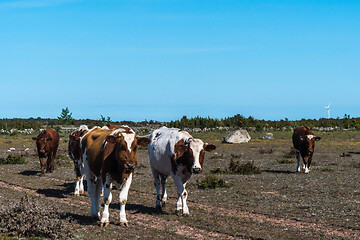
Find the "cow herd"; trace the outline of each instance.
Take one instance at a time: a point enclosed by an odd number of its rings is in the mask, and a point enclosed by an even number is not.
[[[176,211],[184,215],[189,215],[189,210],[186,203],[187,197],[186,184],[193,174],[201,173],[206,151],[210,152],[216,149],[215,145],[204,143],[201,139],[193,138],[188,132],[175,128],[162,127],[152,132],[149,137],[139,137],[130,127],[110,124],[103,127],[94,127],[90,129],[86,125],[81,126],[69,135],[68,150],[69,156],[73,161],[76,180],[74,193],[76,197],[84,192],[83,179],[87,178],[87,188],[91,203],[91,218],[100,219],[100,226],[109,226],[109,205],[112,200],[111,188],[113,184],[120,190],[119,198],[120,208],[120,225],[128,226],[125,210],[129,189],[134,175],[134,170],[137,165],[137,146],[147,146],[156,192],[156,208],[161,211],[167,199],[166,188],[166,180],[170,175],[174,181],[178,195],[176,206]],[[293,141],[298,163],[297,171],[300,171],[299,162],[302,155],[305,173],[309,173],[316,140],[320,140],[308,127],[299,127],[294,130]],[[45,173],[45,164],[43,159],[47,157],[46,172],[52,172],[54,168],[54,160],[59,142],[59,135],[54,129],[45,129],[34,139],[36,143],[41,167],[41,174]],[[103,192],[104,209],[100,216],[99,201]],[[160,184],[162,190],[160,195]]]

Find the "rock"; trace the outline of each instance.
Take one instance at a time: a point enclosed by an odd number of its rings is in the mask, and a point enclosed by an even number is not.
[[[222,138],[222,142],[225,143],[240,143],[249,142],[251,138],[249,134],[246,130],[242,129],[241,129],[229,133],[227,136]]]
[[[273,133],[263,133],[265,134],[261,134],[259,137],[259,139],[269,139],[269,140],[273,139]]]

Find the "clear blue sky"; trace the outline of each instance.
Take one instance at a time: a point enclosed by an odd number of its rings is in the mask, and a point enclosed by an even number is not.
[[[58,117],[62,108],[68,107],[76,119],[88,118],[99,119],[100,115],[110,116],[112,120],[152,120],[166,121],[178,119],[184,115],[222,118],[236,114],[271,120],[284,119],[319,118],[328,116],[325,107],[331,101],[331,117],[342,117],[347,113],[354,117],[360,117],[360,1],[312,1],[272,0],[266,1],[248,0],[82,0],[0,0],[0,118]]]

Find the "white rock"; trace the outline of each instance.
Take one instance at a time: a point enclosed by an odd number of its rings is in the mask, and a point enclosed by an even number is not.
[[[273,133],[263,133],[265,134],[261,134],[259,137],[259,139],[269,139],[269,140],[273,139]]]
[[[244,143],[249,142],[251,138],[249,134],[246,130],[242,129],[241,129],[229,133],[226,137],[223,137],[222,142],[225,143]]]

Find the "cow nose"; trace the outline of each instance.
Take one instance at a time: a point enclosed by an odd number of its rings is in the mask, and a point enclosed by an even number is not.
[[[308,149],[308,152],[311,153],[314,151],[312,149]]]
[[[133,169],[135,166],[135,164],[131,163],[127,163],[126,166],[128,169]]]
[[[194,167],[193,169],[193,173],[197,174],[201,172],[201,168],[197,167]]]

